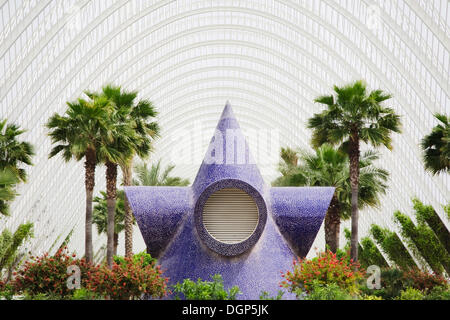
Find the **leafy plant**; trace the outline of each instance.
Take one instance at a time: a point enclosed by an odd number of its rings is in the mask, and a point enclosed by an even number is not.
[[[282,290],[279,290],[277,293],[277,295],[273,297],[274,296],[270,296],[270,295],[267,291],[263,291],[260,295],[260,300],[282,300],[284,293]]]
[[[412,287],[419,290],[424,291],[429,291],[436,287],[445,287],[447,284],[447,280],[443,276],[426,272],[415,268],[404,272],[403,277],[410,285]]]
[[[389,230],[381,227],[377,225],[372,225],[370,232],[372,236],[375,240],[380,246],[383,251],[389,258],[393,262],[399,267],[405,269],[413,268],[417,266],[415,262],[409,253],[396,233]]]
[[[85,288],[81,288],[76,290],[73,292],[72,300],[102,300],[105,298],[104,297],[95,292],[89,290]]]
[[[359,290],[358,281],[361,281],[364,277],[365,272],[359,268],[359,263],[354,263],[352,259],[348,260],[348,257],[337,258],[337,255],[329,251],[319,253],[317,257],[311,260],[298,258],[293,264],[293,271],[288,271],[281,276],[286,279],[281,282],[281,286],[286,288],[295,293],[298,289],[310,293],[313,288],[313,284],[335,284],[344,290],[351,294],[356,294]]]
[[[16,293],[23,293],[32,297],[37,296],[41,294],[46,295],[58,296],[64,299],[69,298],[74,293],[67,287],[67,282],[68,276],[67,271],[69,266],[75,265],[79,267],[81,272],[81,285],[85,287],[91,267],[84,259],[77,259],[75,254],[69,255],[66,247],[58,251],[53,257],[46,253],[39,257],[32,256],[30,260],[26,261],[22,269],[15,273],[14,285]]]
[[[450,117],[443,114],[436,113],[434,116],[440,122],[432,130],[430,134],[426,135],[421,141],[421,145],[423,152],[423,157],[425,169],[429,171],[434,175],[443,172],[450,172]]]
[[[420,290],[416,289],[410,287],[405,290],[402,290],[397,300],[423,300],[425,296]]]
[[[227,291],[225,290],[222,277],[220,274],[215,274],[217,275],[212,276],[212,281],[204,281],[201,279],[199,279],[195,282],[189,279],[185,279],[182,283],[178,283],[173,286],[173,292],[176,293],[176,299],[180,299],[184,297],[184,299],[189,300],[235,300],[237,295],[241,293],[238,287],[234,286]]]
[[[399,210],[394,213],[394,221],[398,224],[401,229],[401,233],[406,240],[407,240],[411,250],[416,253],[417,259],[425,259],[435,273],[442,274],[443,270],[443,266],[450,274],[450,257],[448,253],[439,241],[439,240],[432,230],[425,224],[421,223],[416,226],[411,219],[406,215],[401,213]]]
[[[312,284],[309,293],[305,298],[307,300],[353,300],[356,299],[345,290],[341,288],[338,284],[334,283],[324,284],[316,280]]]
[[[77,259],[75,254],[69,255],[66,247],[58,251],[53,257],[46,253],[39,257],[32,256],[30,260],[26,261],[22,269],[15,273],[14,285],[16,293],[24,293],[32,297],[40,294],[49,295],[55,295],[64,299],[70,297],[73,292],[68,288],[67,283],[68,276],[67,271],[69,266],[75,265],[79,267],[81,272],[81,286],[86,285],[87,276],[91,269],[91,265],[87,263],[84,259]]]
[[[419,224],[427,224],[431,228],[438,238],[442,245],[447,251],[450,255],[450,232],[447,228],[434,209],[431,205],[424,205],[421,201],[415,198],[411,201],[413,202],[417,220]]]
[[[426,292],[429,293],[425,296],[424,300],[450,300],[450,290],[448,286],[437,286],[433,288],[430,290]]]
[[[26,223],[20,225],[14,233],[13,235],[9,230],[5,229],[0,236],[0,278],[4,269],[8,270],[7,280],[11,279],[12,272],[16,267],[16,265],[20,262],[21,258],[19,251],[20,247],[30,238],[33,237],[33,223]]]
[[[147,267],[145,266],[156,264],[157,260],[158,259],[153,258],[151,255],[144,251],[143,252],[133,255],[133,263],[141,263],[143,267]],[[124,257],[120,256],[115,256],[113,261],[117,264],[125,264],[128,262],[127,261]]]
[[[87,282],[86,289],[113,300],[133,300],[140,299],[144,295],[156,298],[163,298],[167,293],[167,285],[168,279],[162,276],[162,272],[160,266],[156,266],[155,260],[144,266],[145,257],[141,256],[139,260],[135,260],[132,258],[126,258],[118,263],[113,263],[112,270],[104,266],[97,266],[89,273]]]

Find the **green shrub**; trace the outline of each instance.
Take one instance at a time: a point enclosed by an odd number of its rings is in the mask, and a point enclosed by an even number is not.
[[[26,224],[21,224],[13,234],[7,229],[3,230],[3,231],[0,235],[0,278],[1,278],[3,269],[7,270],[10,276],[18,261],[19,253],[20,248],[29,238],[33,237],[33,223],[24,223]]]
[[[365,268],[371,265],[376,265],[381,268],[385,268],[389,267],[389,266],[385,259],[373,241],[369,237],[365,237],[361,239],[361,245],[363,249],[359,255],[359,261],[361,265]]]
[[[428,294],[426,295],[424,299],[427,300],[450,300],[450,288],[447,286],[436,286],[429,291],[427,291]]]
[[[399,267],[403,269],[407,269],[412,268],[417,266],[415,262],[403,244],[401,240],[396,233],[391,231],[387,229],[382,228],[377,225],[372,225],[370,232],[374,239],[380,246],[383,251],[388,257],[392,261]]]
[[[215,274],[217,275],[212,276],[212,282],[206,281],[199,279],[195,282],[189,279],[185,279],[182,283],[178,283],[173,286],[173,292],[176,293],[176,299],[180,299],[184,297],[184,299],[189,300],[235,300],[237,295],[241,293],[238,287],[234,286],[227,292],[224,288],[222,276],[219,274]],[[182,295],[183,297],[179,296]]]
[[[7,300],[12,300],[12,299],[14,295],[14,287],[10,284],[6,284],[4,281],[3,283],[0,279],[0,300],[4,299]]]
[[[354,298],[345,290],[341,288],[335,283],[324,284],[316,280],[315,279],[311,285],[309,293],[306,295],[305,300],[354,300]]]
[[[374,295],[363,295],[361,298],[361,300],[382,300],[384,299],[380,296]]]
[[[105,298],[104,297],[95,292],[93,292],[89,290],[84,288],[80,288],[80,289],[75,290],[72,297],[72,300],[102,300]]]
[[[397,300],[423,300],[425,296],[420,290],[410,287],[405,290],[402,290],[399,297],[398,296]]]
[[[410,217],[398,211],[394,212],[394,220],[398,225],[400,227],[402,236],[406,239],[411,251],[415,253],[416,257],[427,262],[435,273],[442,274],[443,270],[443,265],[449,273],[450,269],[450,259],[448,254],[433,231],[425,224],[421,223],[416,226],[413,222]]]
[[[260,295],[260,300],[282,300],[284,293],[283,291],[279,290],[277,294],[278,295],[274,297],[270,296],[270,295],[267,291],[263,291]]]
[[[133,255],[133,263],[141,263],[142,261],[142,267],[145,267],[149,265],[156,264],[157,260],[157,259],[154,258],[149,254],[144,251],[143,252]],[[125,257],[119,256],[114,256],[114,262],[117,264],[122,264],[126,263]]]
[[[414,205],[414,209],[416,213],[416,217],[419,224],[427,224],[431,228],[438,238],[443,246],[447,251],[450,255],[450,233],[449,231],[432,206],[428,205],[424,205],[421,201],[416,198],[412,200]]]
[[[355,263],[346,256],[339,259],[336,254],[329,251],[319,253],[317,257],[311,260],[302,259],[294,260],[293,271],[288,271],[281,276],[286,279],[281,282],[281,286],[293,292],[305,292],[310,293],[312,289],[312,284],[334,284],[351,294],[356,294],[359,290],[358,282],[363,280],[365,272],[359,269],[359,264]]]

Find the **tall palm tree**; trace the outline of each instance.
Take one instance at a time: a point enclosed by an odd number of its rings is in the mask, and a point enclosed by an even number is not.
[[[86,206],[85,233],[85,257],[88,262],[93,263],[92,224],[92,206],[93,192],[95,184],[95,171],[98,160],[98,152],[101,142],[110,138],[109,111],[109,102],[105,99],[87,100],[79,98],[76,102],[67,102],[68,107],[64,115],[60,115],[56,112],[47,122],[46,127],[50,130],[49,134],[53,144],[57,144],[52,149],[49,156],[50,159],[58,154],[62,155],[63,159],[67,162],[74,158],[77,161],[84,159],[85,175]]]
[[[18,177],[16,175],[12,170],[8,169],[2,169],[0,172],[0,215],[9,216],[9,209],[8,202],[12,201],[16,196],[14,188],[18,181]]]
[[[124,90],[119,86],[106,85],[102,90],[101,95],[106,98],[118,109],[125,107],[126,112],[119,113],[122,117],[121,121],[129,123],[136,134],[134,142],[136,145],[130,157],[126,158],[119,162],[123,177],[123,185],[128,186],[132,185],[132,169],[134,156],[137,155],[142,159],[146,159],[153,150],[152,145],[153,140],[159,136],[159,127],[157,122],[153,121],[157,114],[155,108],[151,102],[147,100],[140,100],[136,104],[137,92],[129,92]],[[133,215],[128,200],[125,196],[125,255],[129,257],[133,255]],[[93,92],[91,96],[100,95]]]
[[[137,179],[133,179],[133,185],[140,186],[186,186],[190,184],[190,181],[187,179],[183,179],[179,177],[173,177],[169,175],[176,166],[171,165],[167,166],[163,171],[161,165],[161,159],[156,164],[152,164],[150,169],[146,163],[136,165],[135,168]]]
[[[34,154],[34,148],[30,143],[18,140],[18,137],[26,131],[20,129],[16,124],[6,124],[7,120],[6,119],[0,122],[0,170],[7,169],[11,170],[18,178],[21,182],[26,182],[27,177],[25,169],[21,167],[24,165],[32,165],[31,159]]]
[[[304,151],[295,151],[288,148],[282,149],[281,156],[282,160],[279,167],[282,176],[273,182],[273,186],[334,186],[336,189],[325,217],[325,241],[327,246],[332,252],[336,252],[339,247],[339,239],[341,219],[348,219],[351,214],[351,193],[348,155],[338,150],[325,143],[312,153]],[[373,162],[379,159],[378,154],[370,151],[364,153],[360,160],[360,183],[358,203],[359,209],[369,206],[378,206],[380,195],[385,193],[388,176],[388,172],[380,168],[374,166]],[[299,164],[292,162],[293,157],[299,160]]]
[[[318,97],[315,102],[325,105],[326,109],[320,113],[316,114],[308,120],[308,127],[313,130],[312,143],[316,148],[324,143],[339,144],[349,154],[350,164],[350,181],[352,193],[351,202],[352,209],[351,248],[351,257],[355,262],[358,258],[358,220],[359,216],[358,207],[359,169],[360,147],[361,142],[377,147],[382,145],[392,150],[391,140],[391,132],[400,132],[401,123],[400,118],[392,108],[385,107],[381,104],[392,97],[381,90],[375,90],[368,93],[365,85],[361,80],[356,82],[342,87],[333,86],[336,96],[330,95]]]
[[[421,144],[424,153],[424,157],[423,155],[425,169],[429,170],[434,175],[443,172],[450,172],[450,117],[443,114],[434,114],[435,117],[440,123],[432,129],[431,133],[427,135],[422,139]]]
[[[94,199],[93,222],[97,227],[98,234],[107,233],[107,219],[108,215],[107,200],[107,196],[105,191],[101,191],[101,197],[95,197]],[[114,255],[118,255],[117,254],[119,235],[125,228],[125,206],[124,202],[125,198],[124,192],[125,191],[121,190],[117,192],[117,197],[115,214],[114,243]],[[135,224],[135,220],[131,223]]]

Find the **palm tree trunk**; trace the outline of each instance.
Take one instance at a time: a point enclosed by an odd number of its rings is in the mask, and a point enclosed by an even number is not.
[[[124,200],[125,220],[125,256],[130,258],[133,254],[133,217],[131,207],[125,194]],[[122,168],[123,176],[123,182],[124,186],[132,186],[132,159]]]
[[[339,203],[336,194],[332,198],[329,209],[327,211],[325,219],[325,237],[326,247],[335,254],[339,246],[340,224],[340,220]]]
[[[117,254],[118,245],[119,239],[119,235],[118,233],[114,233],[114,256],[118,255]]]
[[[93,194],[95,183],[96,154],[94,149],[88,149],[86,153],[85,170],[85,180],[86,200],[86,204],[85,231],[85,258],[88,263],[93,263],[93,252],[92,229],[92,224],[93,216],[92,218],[93,207],[92,209]]]
[[[349,159],[350,157],[350,174],[351,196],[351,244],[350,255],[354,262],[358,260],[358,222],[359,216],[358,203],[359,181],[359,160],[360,154],[359,137],[357,132],[353,131],[350,140]]]
[[[114,246],[115,220],[116,198],[117,164],[108,161],[106,164],[107,194],[107,208],[108,212],[107,223],[107,266],[111,269],[113,264]]]

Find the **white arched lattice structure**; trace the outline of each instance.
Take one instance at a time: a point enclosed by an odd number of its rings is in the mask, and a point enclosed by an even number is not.
[[[157,142],[155,157],[177,165],[176,174],[193,179],[226,100],[230,100],[243,129],[248,132],[252,151],[268,184],[276,176],[277,142],[265,145],[268,135],[281,145],[307,148],[310,134],[304,123],[320,107],[312,103],[316,96],[330,92],[333,84],[342,84],[364,78],[372,88],[380,88],[395,95],[390,103],[403,118],[403,134],[394,136],[394,152],[383,151],[383,166],[391,172],[390,189],[380,208],[366,210],[360,220],[363,235],[372,222],[390,226],[392,212],[398,208],[410,214],[412,195],[435,207],[440,215],[444,215],[441,205],[450,200],[450,178],[444,175],[432,177],[423,170],[418,142],[435,124],[433,112],[450,112],[450,3],[446,0],[353,1],[337,0],[173,0],[169,1],[117,0],[0,0],[0,116],[29,130],[23,137],[36,146],[35,166],[29,170],[29,183],[18,188],[21,194],[12,205],[13,218],[1,222],[12,228],[25,219],[37,222],[34,249],[47,250],[59,235],[63,237],[75,226],[72,246],[81,252],[83,247],[84,195],[82,164],[66,164],[60,159],[47,159],[51,145],[43,125],[53,112],[64,112],[65,101],[76,99],[84,89],[97,89],[109,81],[140,92],[140,96],[151,99],[159,109],[162,138]],[[96,191],[104,188],[104,168],[98,168]],[[99,237],[96,241],[96,249],[105,241]]]

